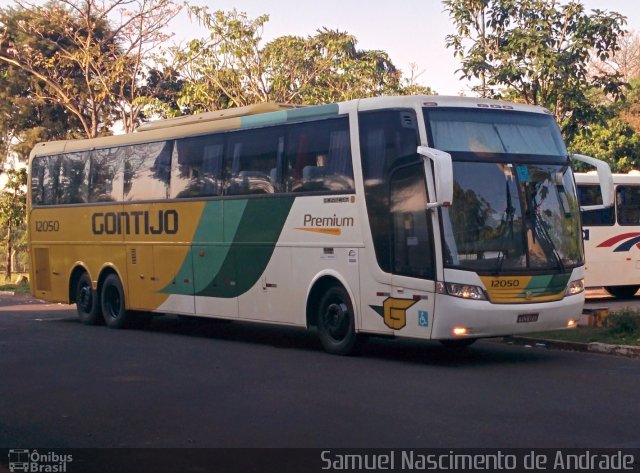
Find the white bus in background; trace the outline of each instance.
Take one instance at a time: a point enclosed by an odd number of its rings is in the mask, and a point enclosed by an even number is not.
[[[610,208],[582,211],[583,234],[585,247],[585,287],[604,287],[611,295],[621,298],[629,298],[634,296],[640,288],[640,171],[632,171],[627,174],[613,174],[615,190],[615,206]],[[601,203],[598,176],[593,172],[575,174],[580,206],[587,206]]]

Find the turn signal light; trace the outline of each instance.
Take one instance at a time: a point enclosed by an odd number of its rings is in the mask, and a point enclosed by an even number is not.
[[[452,333],[457,336],[462,336],[466,335],[470,333],[469,329],[465,327],[455,327],[452,329]]]

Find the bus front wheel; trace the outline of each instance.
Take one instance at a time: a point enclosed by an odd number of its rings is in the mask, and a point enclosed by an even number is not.
[[[317,323],[319,339],[324,349],[329,353],[339,355],[346,355],[352,352],[356,344],[358,337],[355,331],[355,324],[353,306],[349,296],[345,288],[339,285],[333,285],[328,288],[320,301],[317,317]]]
[[[626,299],[634,297],[640,286],[629,285],[627,286],[613,286],[605,287],[606,291],[613,296],[617,298]]]
[[[80,321],[84,324],[89,325],[99,325],[103,320],[100,308],[100,301],[97,300],[96,293],[93,289],[90,276],[84,271],[78,280],[76,287],[75,298],[78,316]]]
[[[127,322],[127,312],[125,308],[125,303],[124,292],[119,277],[115,274],[111,274],[107,276],[102,285],[101,292],[101,305],[103,316],[105,323],[108,327],[117,329],[124,328]]]

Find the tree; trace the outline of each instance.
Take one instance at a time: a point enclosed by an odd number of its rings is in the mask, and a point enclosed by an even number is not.
[[[12,258],[14,250],[14,243],[20,232],[24,233],[24,225],[26,213],[26,197],[25,188],[27,181],[27,175],[25,167],[20,169],[13,169],[6,171],[7,181],[4,188],[0,193],[0,223],[4,229],[5,233],[6,257],[6,265],[5,280],[11,280],[12,274]]]
[[[109,132],[109,127],[116,118],[120,118],[126,131],[133,131],[144,103],[140,104],[144,89],[137,86],[145,73],[144,59],[150,50],[166,37],[160,31],[178,10],[173,0],[54,0],[41,7],[14,0],[18,8],[0,9],[0,60],[27,73],[31,79],[29,85],[32,94],[42,100],[62,106],[80,122],[87,138]]]
[[[476,89],[484,96],[511,97],[531,104],[542,105],[552,110],[562,127],[566,138],[571,138],[579,128],[597,119],[600,111],[589,101],[589,91],[595,88],[614,98],[622,96],[623,80],[618,71],[604,71],[594,76],[588,75],[588,66],[592,53],[602,60],[610,58],[619,48],[619,41],[626,19],[618,13],[595,10],[587,15],[581,2],[573,0],[563,5],[553,0],[443,0],[444,5],[455,25],[456,33],[448,35],[446,45],[454,49],[455,55],[461,59],[463,77],[480,79],[481,83]]]
[[[608,73],[618,73],[621,77],[627,83],[640,76],[640,36],[635,31],[621,36],[618,41],[618,50],[611,56],[602,60],[596,56],[593,57],[590,65],[592,75],[596,76]]]
[[[575,137],[571,144],[571,148],[576,152],[589,155],[608,162],[613,172],[627,172],[633,169],[640,169],[640,137],[629,124],[618,118],[614,118],[603,124],[597,124],[583,130]]]
[[[307,38],[296,36],[282,36],[263,45],[262,35],[269,16],[263,15],[251,20],[245,13],[216,11],[212,13],[205,7],[190,7],[190,14],[209,30],[209,37],[191,41],[186,49],[178,48],[171,50],[171,70],[180,71],[184,82],[179,101],[180,106],[193,112],[234,107],[263,102],[282,102],[298,104],[316,104],[384,94],[400,93],[402,89],[401,75],[384,51],[358,50],[356,38],[345,32],[323,28]]]
[[[80,129],[80,123],[60,105],[47,103],[32,96],[29,89],[24,85],[29,83],[30,77],[22,70],[0,62],[0,174],[4,169],[5,165],[10,163],[10,158],[16,158],[21,162],[26,162],[30,151],[37,142],[55,139],[62,139],[79,135]]]

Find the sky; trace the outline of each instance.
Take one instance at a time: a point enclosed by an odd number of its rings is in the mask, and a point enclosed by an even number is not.
[[[265,26],[263,37],[265,41],[284,35],[310,36],[323,27],[348,32],[356,37],[359,49],[382,50],[388,53],[393,63],[408,76],[411,63],[417,64],[417,71],[421,73],[417,82],[432,88],[440,95],[469,94],[470,85],[460,79],[459,64],[453,56],[453,50],[445,47],[445,36],[453,32],[452,23],[439,0],[314,0],[191,0],[191,4],[208,6],[210,10],[236,10],[247,13],[250,19],[263,14],[269,14],[269,20]],[[627,30],[640,31],[640,0],[581,0],[587,11],[598,9],[617,12],[627,16]],[[188,21],[186,14],[182,14],[169,25],[177,40],[205,37],[204,32]]]

